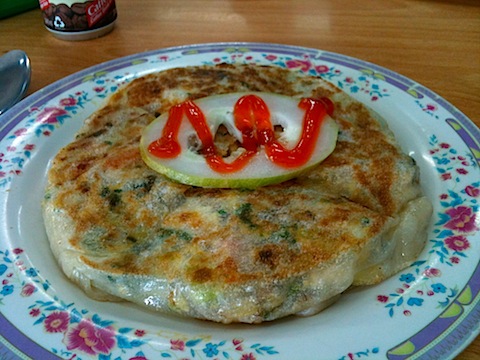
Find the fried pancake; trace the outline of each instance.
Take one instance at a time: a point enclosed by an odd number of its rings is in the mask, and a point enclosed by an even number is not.
[[[369,109],[322,79],[275,67],[227,64],[169,69],[136,79],[111,97],[106,105],[88,118],[73,142],[59,152],[50,169],[43,206],[45,224],[52,250],[65,274],[90,296],[102,300],[127,300],[158,310],[225,323],[236,322],[257,323],[295,314],[311,315],[321,310],[352,285],[376,284],[409,265],[423,248],[432,209],[420,188],[418,168],[410,157],[403,153],[384,121]],[[280,184],[252,189],[207,189],[175,183],[147,167],[140,158],[139,145],[142,129],[156,117],[182,101],[217,94],[248,91],[277,93],[295,97],[329,97],[335,104],[333,117],[340,127],[336,149],[324,162],[300,177]]]

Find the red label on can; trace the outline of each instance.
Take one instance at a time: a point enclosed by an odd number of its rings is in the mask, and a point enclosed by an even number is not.
[[[87,20],[90,27],[91,27],[103,18],[109,11],[115,0],[94,0],[91,4],[87,6],[86,11]]]
[[[49,0],[41,0],[39,1],[40,9],[43,10],[47,9],[50,5],[50,4]]]

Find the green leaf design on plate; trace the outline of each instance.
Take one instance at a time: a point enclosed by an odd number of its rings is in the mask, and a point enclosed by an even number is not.
[[[460,315],[462,313],[463,309],[460,305],[456,303],[452,303],[450,307],[448,307],[446,311],[439,317],[442,318],[447,318],[456,317]]]
[[[463,306],[461,305],[468,305],[472,300],[472,294],[470,286],[467,286],[463,291],[458,297],[456,302],[451,304],[449,308],[441,315],[441,318],[447,318],[456,317],[460,315],[463,311]]]
[[[416,90],[412,89],[408,89],[406,92],[410,95],[417,99],[420,98],[419,94]]]
[[[133,60],[131,63],[132,65],[136,65],[141,64],[148,62],[148,60],[146,59],[135,59],[137,60]]]
[[[85,82],[90,81],[105,75],[108,74],[108,71],[100,71],[98,72],[97,72],[92,75],[85,76],[82,80],[82,82]]]
[[[462,128],[462,127],[456,120],[452,119],[447,119],[447,121],[452,128],[456,131],[461,130]]]
[[[224,49],[224,52],[230,53],[234,53],[238,52],[245,53],[249,51],[250,51],[250,49],[246,47],[229,47]]]
[[[369,69],[361,69],[360,71],[365,74],[373,77],[377,79],[379,79],[385,81],[385,76],[382,74]]]
[[[463,305],[467,305],[471,303],[472,299],[472,292],[470,286],[467,286],[464,290],[459,296],[457,300],[458,300],[459,303]]]
[[[410,341],[408,341],[393,349],[388,352],[391,355],[407,355],[412,354],[415,350],[415,345]]]

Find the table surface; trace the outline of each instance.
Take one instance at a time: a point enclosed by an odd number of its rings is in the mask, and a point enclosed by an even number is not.
[[[386,1],[364,0],[322,0],[270,1],[238,0],[223,1],[193,0],[173,1],[140,0],[136,1],[116,0],[119,15],[113,32],[101,38],[79,42],[69,42],[56,39],[44,28],[40,10],[36,9],[0,21],[0,55],[12,49],[23,49],[28,53],[32,64],[32,77],[28,95],[66,76],[93,65],[127,55],[172,46],[200,43],[237,41],[278,43],[310,47],[344,54],[383,66],[414,80],[435,92],[455,106],[480,127],[480,2],[476,0],[396,0]],[[478,338],[457,358],[462,359],[480,359],[480,338]]]

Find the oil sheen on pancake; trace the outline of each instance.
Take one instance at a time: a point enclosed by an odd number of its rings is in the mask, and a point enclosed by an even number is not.
[[[175,68],[151,74],[135,80],[113,95],[105,106],[89,117],[73,141],[59,152],[51,165],[43,205],[45,226],[53,253],[64,273],[90,296],[99,300],[127,300],[156,310],[225,323],[237,322],[256,323],[273,320],[293,314],[310,315],[320,311],[351,286],[376,284],[408,266],[423,248],[432,209],[419,184],[419,170],[413,159],[403,153],[385,122],[369,109],[323,79],[275,67],[222,64],[224,65]],[[248,91],[276,93],[296,97],[330,98],[335,106],[333,117],[339,127],[337,145],[332,154],[315,168],[297,178],[275,185],[249,189],[208,189],[175,183],[147,167],[142,161],[139,150],[140,133],[155,117],[182,101],[217,94]]]

